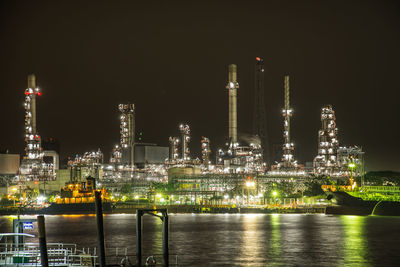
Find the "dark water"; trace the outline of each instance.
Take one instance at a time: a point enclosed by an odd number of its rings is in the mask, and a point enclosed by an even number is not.
[[[308,215],[260,215],[242,214],[200,215],[170,215],[170,254],[178,254],[180,266],[400,266],[400,217],[383,217]],[[85,215],[81,216],[46,216],[47,242],[77,243],[79,246],[90,247],[96,246],[96,221],[94,216]],[[118,215],[105,215],[105,223],[106,245],[110,252],[114,247],[128,247],[130,254],[135,254],[135,215],[116,214]],[[144,233],[144,254],[161,254],[161,219],[146,215],[143,219]],[[13,216],[2,216],[0,220],[0,232],[11,232]],[[30,215],[22,218],[35,218]],[[36,229],[31,232],[36,234]]]

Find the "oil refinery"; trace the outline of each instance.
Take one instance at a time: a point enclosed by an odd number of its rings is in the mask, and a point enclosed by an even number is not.
[[[43,151],[40,136],[37,131],[36,114],[37,97],[41,96],[41,91],[36,85],[36,76],[28,75],[28,87],[25,91],[25,155],[22,160],[16,178],[9,179],[8,183],[17,185],[21,189],[43,185],[53,189],[61,188],[69,182],[82,182],[88,177],[94,177],[98,184],[106,188],[117,197],[122,195],[122,188],[127,188],[138,198],[149,198],[149,194],[154,196],[154,184],[173,185],[173,191],[179,203],[184,203],[188,197],[198,204],[216,197],[230,194],[234,191],[246,192],[250,195],[246,200],[249,204],[250,196],[256,198],[266,192],[270,183],[291,182],[301,184],[314,179],[330,178],[345,184],[349,178],[362,177],[364,173],[363,151],[357,146],[350,147],[340,146],[337,135],[336,118],[332,105],[324,105],[321,110],[321,128],[318,132],[318,149],[312,165],[299,163],[295,158],[293,140],[297,138],[291,134],[291,120],[295,118],[290,102],[290,87],[288,74],[283,77],[283,135],[281,147],[281,158],[272,158],[268,132],[264,100],[264,60],[256,56],[255,63],[255,93],[253,131],[255,143],[240,143],[238,136],[238,99],[239,83],[238,66],[232,63],[228,67],[226,85],[228,107],[227,114],[227,128],[226,143],[211,152],[210,139],[204,136],[197,142],[192,140],[190,123],[177,123],[176,135],[168,137],[169,147],[165,147],[152,143],[143,143],[136,135],[135,114],[141,110],[136,110],[134,103],[118,104],[120,141],[110,152],[111,156],[106,163],[102,150],[88,151],[69,160],[67,169],[57,169],[59,155],[54,151]],[[191,154],[190,146],[200,146],[202,155],[198,157]]]

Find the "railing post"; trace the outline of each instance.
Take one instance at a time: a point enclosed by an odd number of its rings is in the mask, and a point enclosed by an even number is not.
[[[44,267],[49,267],[48,262],[47,245],[46,241],[45,224],[44,216],[43,215],[39,215],[37,216],[38,228],[39,242],[40,248],[41,262],[41,266]]]
[[[102,207],[101,196],[101,192],[97,191],[95,193],[96,210],[97,228],[98,243],[99,249],[99,261],[100,267],[104,267],[106,266],[105,255],[105,243],[104,239],[103,218]]]
[[[162,243],[163,257],[163,266],[169,267],[169,250],[168,235],[169,237],[168,226],[169,222],[168,221],[168,216],[167,211],[166,209],[164,213],[163,211],[163,228],[162,232],[163,236],[162,239],[163,245]]]
[[[142,211],[140,211],[139,208],[136,212],[136,234],[137,238],[136,247],[137,263],[137,267],[141,267],[142,257]]]

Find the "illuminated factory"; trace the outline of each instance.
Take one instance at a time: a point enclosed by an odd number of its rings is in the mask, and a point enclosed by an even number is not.
[[[336,127],[336,118],[335,113],[331,105],[326,105],[321,110],[321,128],[318,133],[318,154],[315,158],[313,164],[314,170],[314,174],[319,175],[323,175],[337,177],[347,177],[350,171],[354,172],[358,175],[362,172],[361,168],[363,167],[363,153],[361,149],[355,146],[353,147],[339,147],[338,130]],[[349,166],[354,166],[349,169]]]
[[[264,60],[258,56],[255,61],[254,112],[252,135],[252,141],[242,142],[243,136],[238,136],[238,115],[237,104],[239,87],[237,65],[231,63],[228,67],[227,91],[228,109],[228,128],[225,146],[216,150],[213,157],[209,138],[203,136],[199,142],[191,142],[191,129],[188,123],[180,123],[175,136],[169,137],[169,148],[141,141],[141,133],[136,133],[135,116],[136,108],[134,104],[118,104],[119,122],[119,142],[113,148],[109,162],[105,162],[103,153],[100,149],[78,155],[69,161],[67,170],[57,172],[57,180],[83,181],[88,176],[98,179],[102,184],[117,190],[123,184],[131,185],[135,191],[143,195],[148,192],[152,182],[169,182],[172,176],[179,183],[185,184],[184,188],[207,191],[222,191],[239,186],[246,187],[244,179],[259,179],[256,184],[253,180],[249,182],[260,191],[268,179],[308,179],[314,177],[326,176],[342,178],[364,174],[363,153],[358,146],[340,147],[337,133],[335,113],[330,105],[324,106],[321,111],[321,128],[318,133],[318,150],[312,168],[307,169],[296,161],[291,133],[291,121],[293,110],[290,105],[290,95],[289,76],[284,76],[284,88],[282,156],[279,160],[271,158],[270,143],[268,138],[264,97]],[[58,164],[58,154],[53,151],[43,151],[41,143],[41,138],[37,131],[36,118],[36,100],[42,93],[36,85],[35,75],[28,75],[28,87],[25,91],[25,154],[19,168],[19,182],[48,181],[54,180]],[[201,158],[191,155],[189,144],[201,147]],[[48,164],[43,158],[47,156],[53,159]],[[275,164],[270,164],[275,160]]]

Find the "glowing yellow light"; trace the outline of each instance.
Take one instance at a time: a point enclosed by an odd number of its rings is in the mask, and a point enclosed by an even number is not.
[[[156,197],[161,198],[162,195],[160,194],[156,194]]]
[[[277,192],[275,191],[273,191],[273,196],[277,196]]]
[[[135,199],[138,199],[140,197],[137,195],[136,194]]]
[[[353,191],[356,186],[356,183],[355,181],[352,185],[352,189]]]
[[[254,187],[255,186],[255,182],[251,181],[247,181],[246,184],[247,187]]]

